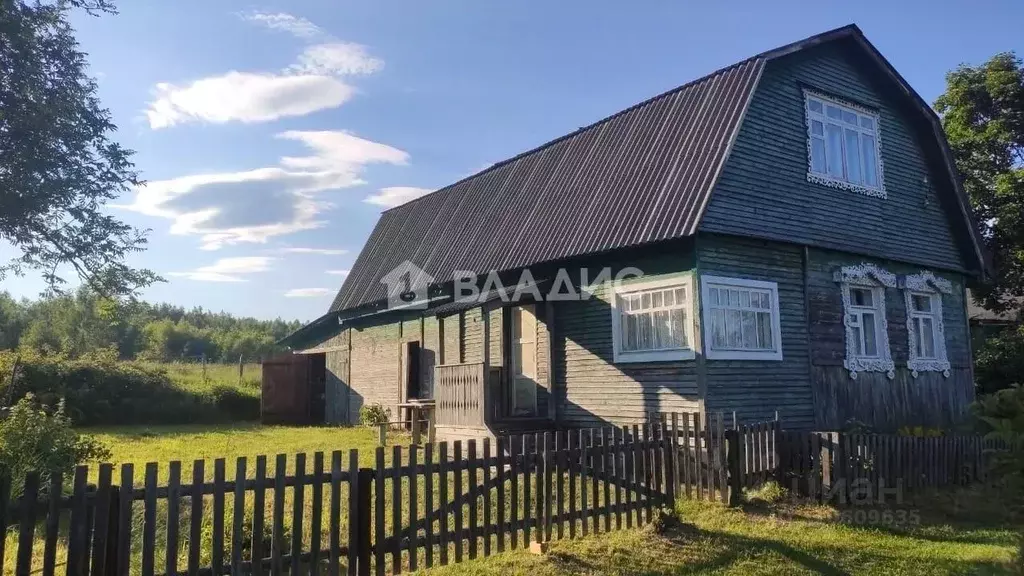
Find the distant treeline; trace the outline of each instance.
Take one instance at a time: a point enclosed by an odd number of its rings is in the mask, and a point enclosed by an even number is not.
[[[31,300],[16,300],[6,292],[0,292],[0,350],[22,348],[73,359],[102,349],[115,351],[118,357],[125,360],[169,361],[206,359],[212,362],[254,361],[280,352],[273,343],[303,325],[300,321],[261,320],[208,311],[199,307],[190,309],[166,304],[154,304],[138,301],[116,301],[99,297],[83,288],[74,294]]]

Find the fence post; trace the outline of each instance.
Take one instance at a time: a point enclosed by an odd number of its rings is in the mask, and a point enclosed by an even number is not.
[[[740,446],[741,440],[738,428],[734,428],[726,431],[728,479],[728,488],[729,492],[728,503],[729,506],[739,506],[742,493],[742,480],[741,467]]]
[[[108,516],[107,535],[105,555],[106,559],[104,564],[106,569],[104,576],[120,576],[121,571],[119,564],[120,555],[119,550],[121,543],[119,532],[120,528],[120,486],[112,485],[110,492],[109,511]]]
[[[358,542],[358,575],[363,576],[369,576],[371,572],[370,562],[371,554],[371,542],[370,537],[371,523],[371,507],[372,483],[375,478],[375,470],[371,468],[359,468],[358,473],[357,487],[358,491],[358,509],[355,514],[356,529],[359,535]],[[413,548],[411,553],[416,554],[417,549]]]
[[[420,411],[418,408],[411,408],[410,412],[412,416],[411,428],[412,442],[413,445],[419,445],[421,442],[421,434]]]
[[[388,423],[383,423],[378,425],[378,446],[386,446],[387,436]]]

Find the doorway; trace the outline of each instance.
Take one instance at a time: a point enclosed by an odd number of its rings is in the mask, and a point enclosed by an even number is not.
[[[537,363],[536,359],[537,343],[537,322],[535,312],[535,306],[531,304],[511,307],[511,332],[510,336],[511,376],[510,417],[532,417],[537,415]]]

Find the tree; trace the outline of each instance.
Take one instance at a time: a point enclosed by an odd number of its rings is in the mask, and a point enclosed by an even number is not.
[[[994,283],[978,287],[973,292],[986,308],[999,312],[1024,309],[1024,180],[1024,63],[1013,53],[1000,53],[978,67],[962,65],[946,75],[947,90],[934,104],[939,113],[967,193],[979,222],[981,234],[993,259],[995,274]]]
[[[73,270],[79,279],[97,292],[109,296],[130,295],[159,279],[151,270],[131,268],[123,261],[128,254],[144,250],[147,234],[103,212],[104,204],[141,183],[131,161],[131,152],[110,139],[116,129],[108,110],[99,104],[96,82],[86,74],[86,54],[80,51],[67,17],[72,9],[84,10],[92,15],[116,12],[109,0],[0,0],[0,203],[0,237],[20,249],[21,255],[0,265],[0,280],[7,274],[23,274],[26,269],[40,270],[50,289],[60,291],[67,282],[65,269]]]

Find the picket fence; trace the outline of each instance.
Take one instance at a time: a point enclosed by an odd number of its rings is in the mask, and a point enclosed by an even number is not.
[[[703,420],[700,413],[652,414],[647,425],[560,431],[473,441],[379,448],[361,462],[359,451],[306,454],[277,455],[269,472],[267,456],[257,456],[253,472],[246,457],[236,459],[233,479],[228,480],[226,459],[214,459],[211,482],[204,460],[193,462],[191,481],[182,482],[182,463],[147,464],[139,485],[132,464],[122,464],[117,482],[111,464],[100,464],[96,485],[90,485],[88,467],[78,467],[68,488],[58,475],[42,486],[39,474],[28,473],[19,497],[11,500],[11,481],[0,476],[0,525],[16,527],[7,540],[0,539],[0,561],[5,573],[79,576],[289,574],[393,574],[480,557],[555,540],[645,525],[659,509],[681,496],[737,504],[743,490],[774,479],[792,484],[799,491],[819,498],[855,477],[896,482],[906,478],[908,489],[987,480],[987,450],[995,446],[979,439],[903,438],[785,431],[779,421],[727,426],[722,413]]]

